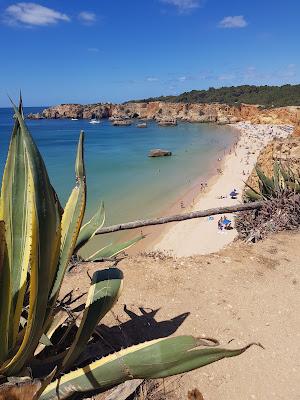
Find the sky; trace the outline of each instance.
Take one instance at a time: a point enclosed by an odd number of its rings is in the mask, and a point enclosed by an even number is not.
[[[57,0],[32,2],[0,0],[0,107],[9,106],[7,94],[16,99],[21,88],[26,106],[43,106],[66,103],[121,102],[132,99],[163,95],[177,94],[194,89],[249,84],[294,84],[300,82],[300,4],[299,0],[92,0]]]

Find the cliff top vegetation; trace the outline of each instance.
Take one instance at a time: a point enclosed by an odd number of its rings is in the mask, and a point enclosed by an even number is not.
[[[282,86],[260,86],[248,85],[214,88],[212,87],[207,90],[193,90],[189,92],[185,92],[176,96],[163,96],[139,100],[134,100],[137,102],[144,102],[159,101],[181,103],[223,103],[231,105],[244,103],[247,104],[258,104],[267,107],[300,106],[300,85],[293,85],[287,84]]]

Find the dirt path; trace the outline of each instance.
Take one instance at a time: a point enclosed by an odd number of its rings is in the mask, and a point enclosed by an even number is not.
[[[212,336],[218,339],[224,345],[232,339],[236,339],[229,347],[237,346],[258,340],[265,346],[265,350],[254,347],[238,358],[224,360],[188,374],[181,378],[173,381],[176,399],[186,399],[188,389],[198,388],[206,400],[300,400],[300,234],[282,233],[255,245],[235,243],[219,253],[208,256],[200,256],[175,260],[139,256],[127,259],[118,264],[125,274],[124,291],[114,310],[104,321],[106,326],[102,326],[103,335],[108,342],[121,335],[126,343],[163,336],[168,336],[174,333]],[[89,282],[86,273],[75,271],[68,276],[68,286],[80,286],[80,291]],[[115,320],[120,320],[121,326]]]

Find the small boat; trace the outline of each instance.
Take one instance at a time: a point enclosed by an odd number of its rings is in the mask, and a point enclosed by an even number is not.
[[[91,124],[99,124],[100,122],[100,121],[96,119],[92,119],[88,122]]]
[[[138,128],[147,128],[147,123],[140,123],[136,125]]]
[[[71,118],[72,121],[77,121],[79,119],[77,118]]]

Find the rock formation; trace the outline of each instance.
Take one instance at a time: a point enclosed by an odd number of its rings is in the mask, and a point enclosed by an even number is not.
[[[291,169],[294,173],[298,173],[300,169],[300,137],[290,136],[284,139],[276,139],[269,143],[261,152],[257,160],[257,164],[264,173],[269,177],[273,176],[274,172],[273,168],[275,160],[279,162],[283,165]],[[257,175],[255,170],[253,170],[247,182],[250,186],[257,190],[258,188],[258,180]]]
[[[298,109],[296,116],[296,121],[293,133],[294,138],[295,137],[300,137],[300,112]]]
[[[132,124],[132,121],[131,120],[123,119],[116,119],[112,121],[112,125],[115,126],[128,126]]]
[[[210,104],[190,103],[172,103],[156,101],[147,103],[137,103],[133,102],[122,104],[92,104],[88,105],[70,104],[64,104],[48,108],[44,110],[39,114],[32,114],[28,117],[33,119],[42,118],[82,118],[91,119],[111,118],[114,120],[120,120],[136,118],[148,120],[152,119],[157,121],[174,120],[178,120],[190,122],[216,122],[220,124],[234,123],[240,121],[249,121],[253,123],[284,124],[294,124],[298,121],[297,114],[300,108],[296,107],[264,108],[260,106],[243,104],[234,106],[223,104],[214,103]]]
[[[158,120],[158,125],[163,126],[176,126],[177,124],[177,120],[175,119],[160,119],[162,120]]]
[[[148,156],[151,157],[160,157],[171,156],[172,154],[172,152],[170,151],[159,149],[155,149],[151,150]]]

